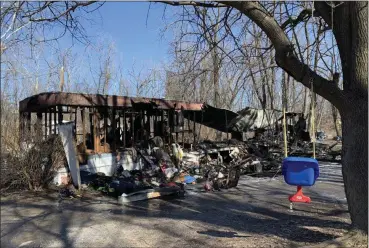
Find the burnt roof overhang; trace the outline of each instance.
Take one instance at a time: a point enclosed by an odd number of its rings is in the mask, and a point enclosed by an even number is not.
[[[89,94],[58,92],[46,92],[31,96],[21,101],[19,105],[19,112],[41,112],[51,107],[60,106],[85,107],[94,107],[117,108],[130,108],[134,105],[150,104],[153,108],[166,110],[171,109],[181,110],[202,111],[203,103],[197,103],[180,101],[160,99],[156,98],[134,97],[111,95]]]

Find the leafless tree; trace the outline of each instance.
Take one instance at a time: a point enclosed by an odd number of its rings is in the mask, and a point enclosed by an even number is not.
[[[18,44],[27,42],[31,45],[58,39],[68,33],[74,38],[80,41],[84,42],[88,41],[86,33],[81,22],[82,17],[82,13],[89,13],[100,7],[104,3],[97,3],[94,1],[79,2],[59,1],[61,2],[46,1],[42,2],[18,1],[13,2],[9,1],[5,1],[0,4],[1,12],[0,16],[1,26],[1,54],[9,48]],[[49,32],[51,28],[58,31],[53,35]]]
[[[206,8],[221,8],[237,10],[243,17],[256,23],[270,39],[275,51],[275,62],[290,76],[307,87],[313,86],[314,92],[331,102],[340,112],[342,120],[343,148],[343,174],[347,199],[353,227],[361,230],[367,233],[368,214],[367,163],[367,133],[368,92],[367,88],[368,74],[368,55],[367,51],[368,39],[368,2],[314,2],[314,14],[312,9],[298,8],[300,12],[295,18],[285,18],[290,15],[271,15],[272,11],[275,7],[274,3],[254,2],[165,2],[174,6],[183,5],[194,5]],[[326,79],[326,75],[318,70],[312,70],[303,55],[302,46],[296,38],[292,44],[291,33],[287,30],[308,20],[313,14],[319,19],[319,23],[323,23],[322,32],[332,34],[336,40],[342,64],[343,78],[343,89],[339,88],[332,80]],[[278,19],[283,16],[284,22]],[[324,55],[321,62],[325,62]]]

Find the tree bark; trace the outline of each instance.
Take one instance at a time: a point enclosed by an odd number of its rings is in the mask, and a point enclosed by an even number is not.
[[[353,97],[349,102],[350,105],[343,111],[341,116],[342,120],[342,141],[343,145],[342,150],[342,171],[346,196],[348,204],[348,209],[350,214],[353,227],[367,233],[368,227],[368,114],[368,101],[363,99],[356,100]]]
[[[348,205],[353,227],[367,233],[368,231],[368,129],[368,42],[368,2],[345,2],[344,4],[336,8],[334,14],[338,18],[334,18],[334,32],[340,54],[343,71],[343,89],[345,94],[344,103],[344,107],[340,111],[342,122],[343,151],[342,152],[342,169],[346,195]]]

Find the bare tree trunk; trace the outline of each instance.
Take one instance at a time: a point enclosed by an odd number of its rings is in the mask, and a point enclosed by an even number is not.
[[[319,56],[319,49],[320,43],[319,41],[320,35],[319,31],[316,38],[316,47],[314,59],[313,66],[313,71],[316,72],[318,67]],[[311,101],[310,100],[309,117],[311,114],[311,112],[313,104],[314,104],[314,109],[316,109],[317,105],[317,97],[315,97],[315,102]],[[308,127],[312,132],[311,127],[312,124],[311,121],[313,119],[309,118],[308,123]],[[312,94],[315,94],[312,92],[310,92],[310,99],[312,99]],[[315,136],[315,134],[313,133],[311,133],[310,136]]]
[[[333,104],[331,104],[332,114],[334,124],[335,132],[336,130],[336,135],[339,136],[341,135],[340,129],[338,123],[338,112],[336,108]]]
[[[367,232],[368,200],[368,186],[367,182],[368,178],[368,155],[367,151],[368,145],[368,120],[367,116],[368,110],[368,102],[362,99],[347,99],[350,105],[342,114],[342,132],[343,140],[342,159],[343,163],[342,167],[343,177],[345,184],[345,190],[352,222],[353,226]]]
[[[336,136],[340,136],[341,134],[341,133],[338,126],[338,111],[336,107],[332,104],[331,103],[332,116],[336,133]],[[333,64],[335,63],[335,59],[333,55],[332,57],[331,68],[331,70],[333,81],[337,86],[338,88],[339,86],[339,78],[337,73],[336,75],[333,71]]]
[[[220,106],[219,97],[219,89],[220,69],[220,62],[219,57],[218,48],[216,44],[218,43],[218,34],[219,28],[218,24],[220,17],[220,9],[218,9],[218,13],[215,21],[216,21],[217,24],[215,25],[214,36],[214,43],[208,45],[214,46],[212,52],[213,72],[213,76],[214,96],[214,106],[217,107],[222,107]],[[216,134],[216,140],[220,140],[221,138],[221,132],[217,131]]]
[[[270,70],[272,70],[271,76],[272,75],[269,86],[269,93],[270,103],[270,107],[273,111],[275,107],[274,106],[275,102],[274,104],[275,98],[274,100],[275,83],[276,74],[275,71],[276,71],[274,67]],[[271,58],[271,65],[272,63],[272,59],[274,58]],[[272,54],[271,57],[273,56]]]
[[[308,94],[309,96],[308,92],[308,88],[306,87],[305,86],[304,93],[304,99],[303,108],[302,110],[305,117],[308,115]]]
[[[345,2],[345,8],[337,8],[335,12],[335,35],[340,53],[342,63],[345,98],[345,102],[344,106],[340,111],[342,122],[342,135],[343,139],[342,162],[342,169],[346,195],[349,210],[353,226],[367,233],[368,231],[368,87],[368,2]],[[351,35],[347,35],[349,31]]]

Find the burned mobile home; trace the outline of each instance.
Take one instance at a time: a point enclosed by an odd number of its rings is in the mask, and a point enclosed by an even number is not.
[[[191,130],[184,130],[183,115],[180,113],[185,110],[190,111],[196,116],[196,112],[200,112],[202,108],[203,104],[177,101],[168,101],[163,99],[102,95],[83,94],[56,92],[50,92],[32,96],[21,101],[19,106],[20,122],[20,128],[21,134],[35,130],[30,120],[35,119],[34,124],[38,124],[42,129],[42,134],[46,137],[52,134],[57,134],[57,125],[71,120],[74,124],[74,138],[78,145],[80,145],[79,152],[87,155],[97,153],[104,153],[115,152],[128,147],[133,147],[138,143],[143,140],[150,137],[159,136],[165,138],[166,143],[179,142],[179,136]],[[174,136],[168,134],[175,134]]]
[[[259,172],[265,169],[278,168],[279,163],[270,159],[270,145],[259,141],[268,141],[273,140],[265,136],[265,130],[271,131],[277,140],[281,112],[276,110],[262,110],[247,108],[236,113],[230,110],[213,107],[205,103],[199,103],[151,98],[55,92],[48,92],[28,97],[20,102],[19,106],[21,142],[30,133],[46,139],[51,136],[59,135],[68,141],[63,146],[69,161],[65,173],[58,171],[61,175],[56,181],[58,185],[66,183],[69,172],[74,184],[80,186],[75,178],[80,177],[81,185],[94,181],[100,188],[108,183],[113,188],[118,189],[121,196],[132,193],[136,195],[125,195],[124,200],[141,199],[138,192],[143,192],[143,200],[149,193],[154,197],[168,192],[157,191],[170,185],[205,181],[204,187],[208,189],[236,187],[241,171]],[[222,132],[226,141],[205,141],[199,134],[201,125]],[[87,174],[104,175],[97,179],[89,180]],[[263,147],[267,147],[266,153],[260,152]],[[78,164],[73,164],[78,156]],[[248,137],[247,132],[255,134]],[[263,133],[260,138],[256,133]],[[298,115],[291,113],[291,117]]]
[[[50,135],[58,133],[57,125],[71,121],[74,125],[74,139],[76,143],[80,164],[86,163],[89,155],[101,153],[115,153],[130,147],[139,147],[144,142],[153,137],[161,137],[165,145],[176,143],[181,144],[184,149],[197,145],[201,138],[197,134],[196,128],[200,125],[225,133],[228,140],[233,139],[245,141],[261,134],[265,135],[267,129],[274,136],[280,135],[282,128],[281,110],[263,110],[248,108],[236,112],[226,109],[216,108],[204,103],[189,102],[161,99],[110,95],[68,93],[60,92],[48,92],[29,97],[21,101],[19,105],[20,125],[20,136],[37,131],[46,138]],[[300,113],[287,113],[288,134],[293,138],[295,119]],[[307,137],[307,141],[311,138]]]
[[[143,140],[157,136],[162,137],[165,143],[169,144],[174,142],[184,144],[184,133],[192,133],[192,143],[196,143],[196,127],[195,123],[203,125],[225,133],[232,133],[232,137],[238,138],[240,134],[254,128],[262,128],[267,126],[267,121],[272,124],[276,117],[262,118],[265,116],[250,108],[240,114],[226,109],[216,108],[204,103],[199,103],[140,97],[131,97],[111,95],[84,94],[57,92],[48,92],[29,97],[21,101],[19,105],[20,125],[20,133],[22,134],[35,131],[37,126],[42,130],[42,135],[46,137],[52,134],[57,134],[57,125],[67,122],[74,122],[74,137],[79,147],[79,153],[87,155],[98,153],[104,153],[115,152],[128,147],[134,147]],[[267,115],[276,116],[274,112]],[[189,120],[185,126],[184,119]]]
[[[50,135],[59,133],[56,125],[71,121],[74,125],[74,138],[77,148],[80,164],[86,164],[89,155],[104,153],[115,153],[131,147],[139,147],[144,142],[153,137],[161,137],[165,145],[176,143],[181,144],[183,148],[188,148],[198,143],[201,137],[197,137],[196,126],[202,125],[227,134],[227,141],[231,138],[244,142],[248,139],[245,134],[251,130],[257,130],[251,137],[267,128],[274,128],[280,120],[281,113],[277,110],[262,110],[246,108],[236,113],[227,109],[216,108],[204,103],[198,103],[150,98],[92,94],[84,94],[57,92],[48,92],[29,97],[21,101],[19,105],[20,125],[20,136],[24,138],[24,134],[38,132],[46,138]]]

